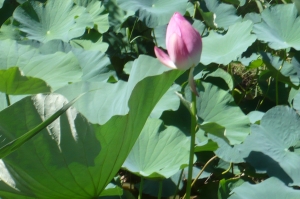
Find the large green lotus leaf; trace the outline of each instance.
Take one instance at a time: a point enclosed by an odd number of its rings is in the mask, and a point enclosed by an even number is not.
[[[264,113],[259,111],[252,111],[248,113],[249,121],[250,119],[251,124],[260,123],[261,118],[263,117]]]
[[[251,21],[245,21],[243,22],[238,22],[230,26],[229,29],[225,35],[219,34],[213,31],[210,31],[210,34],[202,39],[204,45],[200,62],[206,65],[213,63],[228,65],[232,60],[236,60],[256,39],[255,35],[251,34],[252,28],[253,25]]]
[[[246,161],[253,165],[258,172],[267,172],[269,176],[274,176],[280,179],[287,184],[300,186],[300,173],[298,166],[300,163],[300,157],[297,153],[293,152],[295,150],[300,138],[300,116],[291,108],[284,106],[276,106],[265,113],[261,120],[260,125],[255,124],[251,126],[251,133],[247,138],[243,144],[243,147],[241,151]]]
[[[107,81],[111,75],[116,73],[109,68],[110,64],[110,61],[108,57],[97,49],[84,49],[76,47],[73,47],[72,43],[74,40],[71,41],[71,45],[60,40],[52,40],[46,43],[45,43],[38,47],[40,53],[48,55],[49,54],[53,54],[59,51],[67,53],[72,53],[76,58],[79,64],[82,69],[82,75],[81,79],[88,81]]]
[[[211,82],[223,89],[226,90],[228,89],[231,90],[234,88],[234,82],[232,76],[224,70],[220,68],[216,67],[210,67],[206,68],[196,75],[193,77],[196,79],[202,78],[203,80]]]
[[[210,139],[206,136],[204,131],[200,129],[196,132],[195,150],[195,152],[206,151],[216,151],[214,150],[218,149],[218,144]],[[222,139],[221,137],[220,139]]]
[[[84,115],[90,122],[95,123],[103,124],[107,122],[113,115],[122,115],[127,114],[129,109],[128,104],[128,100],[134,87],[135,87],[136,83],[140,81],[148,76],[152,76],[160,74],[169,69],[163,65],[156,59],[152,57],[141,55],[133,63],[128,82],[120,81],[114,84],[102,82],[80,82],[69,85],[57,91],[65,96],[70,100],[74,98],[82,93],[89,91],[86,95],[82,96],[75,104],[76,109]],[[156,89],[152,87],[148,87],[148,92],[152,92]],[[141,102],[138,100],[136,105],[144,108],[144,104],[138,104]],[[178,74],[182,74],[184,71],[177,71]],[[162,95],[166,92],[162,93],[156,93]]]
[[[155,118],[160,118],[161,114],[166,110],[171,110],[175,111],[179,108],[180,104],[180,100],[176,93],[178,90],[179,92],[181,88],[179,85],[175,84],[171,86],[171,87],[164,95],[157,104],[154,109],[150,115],[150,117]]]
[[[44,81],[40,79],[31,77],[27,77],[22,75],[21,72],[18,67],[12,67],[6,70],[0,70],[0,80],[1,78],[0,87],[0,91],[10,95],[32,94],[42,93],[46,92],[50,92],[50,89]]]
[[[207,23],[209,25],[213,28],[223,28],[228,29],[228,27],[242,20],[242,18],[236,15],[236,8],[233,6],[228,4],[222,3],[221,4],[219,0],[205,0],[205,2],[206,8],[210,11],[207,13],[208,12],[203,12],[201,13],[204,19]]]
[[[132,11],[137,12],[139,19],[143,21],[148,27],[153,28],[159,25],[163,25],[168,23],[174,12],[178,12],[183,13],[185,12],[187,6],[187,2],[184,0],[117,0],[117,2],[120,7],[121,8],[126,11]]]
[[[179,170],[188,165],[189,157],[189,146],[190,138],[188,137],[181,131],[177,128],[171,126],[165,127],[161,120],[157,119],[148,119],[140,135],[122,167],[126,169],[135,174],[149,178],[168,178],[178,172]]]
[[[41,132],[26,143],[16,151],[3,159],[3,165],[0,175],[1,180],[0,187],[0,196],[4,198],[11,198],[12,194],[18,194],[36,198],[46,199],[54,198],[67,199],[71,198],[78,199],[94,198],[98,197],[120,168],[133,146],[154,106],[175,80],[183,71],[173,70],[165,72],[156,68],[156,74],[138,80],[129,94],[128,104],[129,110],[126,114],[121,115],[117,114],[113,115],[105,124],[101,125],[89,123],[83,116],[74,109],[70,109],[63,115],[46,129]],[[0,112],[0,117],[1,127],[0,132],[3,145],[31,129],[48,117],[66,102],[65,98],[57,94],[46,95],[40,95],[25,98]],[[109,97],[98,99],[98,104],[107,101]],[[145,65],[141,66],[144,71],[149,66]],[[87,107],[90,102],[86,100]],[[110,104],[111,108],[115,104]]]
[[[0,40],[0,70],[6,70],[12,67],[19,67],[21,74],[25,76],[29,76],[41,79],[44,81],[54,90],[66,85],[70,82],[75,82],[80,80],[82,73],[82,71],[78,62],[78,61],[72,52],[67,53],[59,52],[51,54],[44,55],[40,54],[39,50],[30,46],[26,45],[19,45],[16,41],[10,40]]]
[[[106,32],[109,28],[108,13],[107,14],[103,14],[105,10],[104,6],[100,4],[102,3],[101,2],[97,0],[74,0],[75,3],[80,6],[86,7],[88,12],[89,12],[93,19],[94,24],[96,25],[96,29],[101,33],[102,33]]]
[[[76,57],[82,69],[82,80],[89,81],[96,81],[94,82],[106,81],[108,80],[110,76],[115,74],[115,71],[114,71],[109,68],[110,64],[110,61],[106,54],[100,52],[95,50],[94,50],[73,49],[72,51],[73,53]]]
[[[281,4],[266,9],[261,13],[262,17],[262,22],[254,25],[253,31],[257,35],[258,39],[268,43],[269,47],[276,50],[288,48],[292,47],[296,49],[296,50],[300,50],[300,40],[299,36],[300,32],[300,19],[298,16],[297,10],[294,4]]]
[[[233,146],[231,145],[222,138],[218,136],[211,134],[209,134],[208,137],[210,139],[217,144],[218,147],[214,152],[218,157],[227,162],[236,163],[238,163],[245,162],[245,161],[241,152],[242,146],[242,144],[238,144]]]
[[[232,145],[241,143],[250,132],[250,123],[248,118],[242,111],[235,103],[233,97],[227,91],[223,90],[216,86],[210,83],[202,82],[197,82],[197,88],[199,95],[196,100],[197,106],[197,111],[198,121],[202,129],[219,137],[223,137],[225,136]],[[190,101],[191,97],[191,92],[189,88],[185,88],[185,94],[186,98]]]
[[[71,0],[58,1],[54,0],[48,0],[46,4],[41,3],[36,1],[29,1],[24,3],[15,9],[13,16],[19,23],[18,26],[21,31],[27,34],[27,38],[35,40],[42,42],[46,42],[55,39],[60,39],[67,42],[71,39],[77,37],[81,36],[85,31],[86,27],[92,28],[94,23],[93,22],[92,16],[88,13],[86,8],[80,6],[74,5],[73,1]]]
[[[287,186],[281,181],[276,178],[272,177],[258,184],[253,185],[247,182],[232,190],[233,194],[227,199],[262,199],[270,198],[275,199],[299,199],[300,197],[300,191]]]
[[[2,24],[2,25],[0,29],[0,40],[11,39],[15,40],[19,40],[21,38],[20,33],[20,31],[13,25],[13,21],[12,17],[8,19]]]
[[[94,50],[99,51],[103,53],[105,53],[107,50],[109,46],[107,43],[101,41],[93,42],[89,40],[78,39],[74,39],[70,41],[71,46],[75,48],[82,48],[86,50]]]

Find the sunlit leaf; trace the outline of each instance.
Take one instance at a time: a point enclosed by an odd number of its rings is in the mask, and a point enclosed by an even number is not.
[[[103,5],[101,5],[101,2],[97,0],[74,0],[75,3],[80,6],[86,7],[88,12],[89,12],[93,19],[94,25],[96,25],[96,29],[101,33],[102,33],[106,32],[109,28],[108,13],[104,14],[103,14],[105,11],[105,9]]]
[[[281,49],[293,47],[297,50],[300,50],[300,39],[298,35],[300,34],[300,19],[298,16],[297,10],[294,4],[281,4],[265,9],[261,14],[262,18],[262,22],[255,24],[253,30],[256,35],[258,39],[268,43],[269,47],[276,50]]]
[[[28,1],[18,7],[14,12],[13,16],[19,23],[18,28],[23,32],[27,34],[27,38],[37,40],[41,42],[46,42],[55,39],[60,39],[66,42],[73,38],[81,36],[84,32],[87,27],[93,28],[93,20],[91,15],[87,11],[84,7],[74,5],[72,0],[57,1],[53,0],[48,0],[46,5],[36,1]]]
[[[158,60],[152,57],[142,55],[132,63],[133,64],[128,82],[120,81],[114,84],[101,82],[81,82],[72,84],[65,87],[57,91],[65,96],[69,99],[72,99],[80,94],[89,90],[89,92],[80,99],[77,102],[74,106],[76,107],[78,111],[82,113],[90,122],[95,123],[104,124],[110,118],[114,115],[122,115],[127,114],[129,109],[128,104],[128,100],[133,89],[136,83],[145,78],[149,76],[160,74],[169,69],[161,64]],[[151,92],[155,89],[151,87],[147,92]],[[156,93],[153,95],[163,95],[160,93]],[[178,71],[178,73],[183,73],[183,71]],[[140,96],[141,100],[145,96]],[[145,107],[141,103],[140,106]],[[111,104],[115,104],[112,107]],[[88,104],[85,102],[89,102]]]
[[[74,82],[79,81],[82,74],[82,71],[75,56],[70,52],[68,53],[58,52],[51,54],[44,55],[40,53],[38,49],[32,47],[27,45],[21,45],[16,42],[12,40],[0,40],[0,44],[3,48],[0,48],[0,70],[6,70],[12,67],[19,67],[22,75],[27,76],[38,78],[44,81],[54,90],[66,85],[70,82]]]
[[[254,124],[251,128],[251,133],[247,138],[243,144],[243,148],[241,151],[245,160],[255,167],[256,170],[260,172],[266,172],[270,176],[275,176],[285,183],[292,185],[300,185],[300,173],[298,168],[296,165],[300,165],[300,156],[294,152],[296,146],[300,138],[300,116],[291,108],[283,106],[276,106],[264,114],[259,125]]]
[[[148,119],[148,120],[143,129],[139,137],[122,167],[138,175],[143,176],[149,178],[168,178],[175,174],[183,167],[187,166],[189,158],[189,144],[190,140],[185,134],[175,127],[169,126],[168,127],[164,126],[161,120],[153,119]]]
[[[206,7],[209,11],[210,12],[206,12],[202,13],[205,21],[213,28],[223,28],[228,29],[228,27],[236,23],[241,21],[241,17],[237,16],[236,14],[236,10],[234,6],[228,4],[222,3],[221,4],[219,0],[205,0],[205,3]],[[200,6],[202,5],[201,3]]]
[[[203,44],[203,50],[200,62],[206,65],[213,63],[228,65],[232,60],[236,60],[256,39],[255,35],[251,34],[252,28],[253,25],[251,21],[246,21],[244,22],[239,22],[229,26],[229,29],[225,35],[223,35],[213,31],[210,31],[209,36],[202,38]]]
[[[118,4],[123,10],[128,11],[132,11],[137,12],[139,19],[143,21],[148,27],[153,28],[159,25],[163,25],[168,23],[174,12],[179,12],[183,14],[184,13],[187,6],[187,2],[183,0],[141,0],[143,1],[137,0],[117,0]]]
[[[137,78],[129,93],[129,97],[125,103],[128,104],[128,111],[122,115],[115,113],[102,125],[94,124],[89,123],[83,116],[74,109],[69,110],[51,125],[29,141],[16,151],[3,159],[3,168],[0,174],[1,181],[0,186],[0,190],[1,197],[9,197],[13,194],[42,198],[58,198],[65,199],[69,198],[82,199],[98,197],[120,168],[129,153],[153,108],[158,101],[182,72],[174,70],[165,72],[162,70],[153,70],[152,76],[147,77]],[[48,116],[52,114],[65,100],[61,95],[62,100],[53,100],[53,95],[36,97],[33,101],[27,101],[24,99],[1,112],[0,116],[5,118],[5,120],[0,120],[1,126],[2,144],[4,144],[28,131],[44,120]],[[133,69],[132,73],[133,77],[138,75],[139,70]],[[109,100],[108,96],[104,95],[106,99],[98,99],[98,103]],[[149,66],[137,65],[143,69]],[[112,107],[115,105],[112,101],[108,106]],[[87,107],[90,102],[84,103]],[[138,104],[143,105],[142,110]],[[88,91],[88,87],[84,90]],[[104,89],[111,89],[107,87]],[[27,103],[25,107],[25,100]],[[12,189],[8,187],[17,188]]]
[[[278,179],[274,177],[272,177],[258,184],[253,185],[247,182],[246,182],[240,186],[234,189],[233,190],[233,194],[228,198],[231,199],[243,199],[247,198],[252,199],[250,198],[263,199],[269,198],[278,199],[298,199],[300,196],[300,191],[286,186],[283,182]]]
[[[36,78],[28,77],[22,75],[20,70],[16,67],[12,67],[6,70],[0,70],[0,77],[1,81],[0,84],[0,91],[10,95],[31,94],[50,92],[50,89],[45,82],[40,79]]]
[[[226,91],[221,89],[216,86],[209,83],[202,82],[197,84],[197,88],[199,93],[199,97],[197,99],[197,110],[198,120],[199,124],[208,127],[205,129],[210,129],[211,133],[221,137],[225,136],[229,140],[231,144],[237,144],[243,142],[245,138],[250,132],[249,119],[235,103],[233,97]],[[191,93],[189,88],[187,88],[185,94],[188,100],[190,98]],[[214,124],[217,123],[218,127]],[[215,126],[218,128],[213,128]]]

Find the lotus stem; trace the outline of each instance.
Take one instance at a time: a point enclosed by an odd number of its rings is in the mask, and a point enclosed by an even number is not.
[[[182,169],[178,180],[176,188],[173,199],[175,199],[177,195],[179,188],[180,183],[183,173],[184,169]]]
[[[160,180],[159,183],[159,188],[158,195],[158,199],[161,199],[162,191],[163,184],[163,180]]]
[[[188,175],[186,193],[186,197],[184,197],[182,198],[190,199],[191,190],[192,176],[193,169],[193,165],[194,159],[193,161],[194,155],[194,147],[195,143],[196,125],[197,124],[196,117],[196,96],[194,92],[191,92],[192,94],[191,114],[191,134],[190,151],[189,161],[188,170]]]
[[[10,99],[8,94],[6,94],[7,107],[8,106],[12,105],[11,104]]]
[[[139,194],[138,199],[142,199],[143,185],[144,181],[144,177],[142,175],[141,180],[139,188]]]
[[[211,162],[216,158],[218,157],[216,156],[213,157],[209,160],[208,161],[203,167],[192,183],[191,186],[192,187],[195,183],[197,180],[201,175],[204,171],[205,169],[209,164]],[[188,197],[185,197],[188,195],[186,194],[183,196],[183,199]]]

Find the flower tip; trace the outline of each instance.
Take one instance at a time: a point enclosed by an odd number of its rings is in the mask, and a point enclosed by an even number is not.
[[[156,56],[161,63],[168,67],[172,69],[176,69],[176,66],[175,65],[170,58],[169,55],[168,55],[162,50],[156,46],[154,46],[154,51]]]

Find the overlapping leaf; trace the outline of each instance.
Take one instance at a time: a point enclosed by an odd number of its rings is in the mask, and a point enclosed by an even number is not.
[[[231,144],[237,144],[243,142],[245,138],[250,132],[249,119],[235,103],[233,97],[226,91],[221,89],[216,86],[209,83],[202,82],[197,84],[197,88],[199,93],[199,97],[197,99],[197,109],[198,121],[202,129],[217,136],[222,137],[226,136]],[[190,98],[190,91],[187,87],[185,94],[188,100]]]
[[[0,80],[1,78],[0,87],[0,91],[10,95],[34,94],[39,93],[50,92],[50,89],[45,82],[40,79],[36,78],[28,77],[22,75],[20,70],[16,67],[12,67],[6,70],[0,70]]]
[[[259,125],[254,124],[251,128],[251,134],[247,138],[243,144],[243,148],[241,152],[245,160],[253,165],[258,172],[267,172],[269,176],[275,176],[285,183],[293,185],[300,185],[300,173],[297,165],[300,165],[300,156],[292,151],[296,150],[300,136],[300,117],[293,109],[283,106],[276,106],[264,114]]]
[[[129,0],[117,0],[119,6],[126,11],[132,11],[137,12],[139,19],[143,21],[148,27],[153,28],[159,25],[162,25],[167,24],[170,19],[174,13],[175,12],[177,12],[184,13],[187,5],[187,2],[183,0]]]
[[[127,94],[129,99],[124,103],[128,104],[128,111],[122,115],[115,113],[102,125],[89,123],[83,116],[73,109],[70,110],[46,129],[24,145],[18,150],[3,159],[3,163],[1,175],[0,192],[1,197],[9,198],[12,196],[23,195],[34,198],[85,198],[97,197],[114,176],[121,166],[133,146],[149,115],[154,106],[175,80],[183,72],[174,70],[165,72],[157,67],[152,73],[151,77],[141,76],[135,68],[131,75],[136,77],[135,84],[131,84],[132,89]],[[38,95],[32,99],[28,97],[0,112],[1,121],[1,138],[6,140],[0,144],[5,144],[10,140],[21,135],[41,122],[66,101],[61,95],[52,95],[46,96]],[[104,98],[97,99],[99,104],[110,99],[103,91]],[[137,65],[145,70],[148,66],[145,61],[144,65]],[[107,106],[114,107],[115,103],[111,103]],[[86,101],[84,105],[89,106],[90,102]],[[107,89],[111,92],[110,87],[106,87],[102,91]],[[90,91],[87,87],[84,91]],[[14,113],[21,113],[16,116]]]
[[[282,5],[277,5],[273,7],[265,9],[261,14],[262,18],[262,22],[254,25],[253,31],[257,35],[258,39],[268,43],[269,47],[276,50],[288,48],[292,47],[296,49],[296,50],[300,50],[300,40],[299,36],[300,32],[300,18],[298,15],[296,7],[292,4],[280,4]]]
[[[97,0],[74,0],[75,3],[80,6],[86,7],[88,12],[89,12],[93,19],[94,25],[96,25],[96,29],[101,33],[102,33],[106,32],[109,28],[108,13],[104,14],[103,14],[105,11],[105,9],[103,5],[101,5],[101,2]]]
[[[57,52],[52,54],[44,55],[40,54],[39,50],[27,45],[21,45],[16,42],[12,40],[0,40],[0,44],[3,48],[0,48],[0,69],[3,70],[9,69],[11,67],[19,67],[20,70],[23,76],[28,76],[38,78],[44,81],[54,90],[66,85],[70,82],[75,82],[80,80],[82,73],[80,66],[75,56],[71,53],[67,53]]]
[[[241,17],[237,16],[236,14],[236,10],[234,6],[228,4],[222,3],[221,4],[219,0],[205,0],[205,2],[206,8],[210,11],[208,12],[203,12],[201,13],[204,19],[209,26],[213,28],[223,28],[228,29],[228,27],[242,20]]]
[[[168,178],[178,172],[179,170],[187,165],[189,160],[189,144],[190,140],[185,134],[175,127],[170,126],[166,127],[163,124],[161,120],[155,119],[148,119],[139,137],[127,158],[122,167],[138,175],[143,176],[149,178]]]
[[[233,190],[233,195],[228,198],[230,199],[253,199],[251,198],[262,199],[270,198],[277,199],[298,199],[300,196],[300,191],[286,186],[283,182],[276,178],[272,177],[272,178],[266,180],[260,183],[255,185],[251,185],[250,183],[245,183],[238,187]]]
[[[160,74],[165,71],[170,70],[164,66],[156,59],[152,57],[142,55],[132,63],[133,64],[128,82],[120,81],[114,84],[107,83],[101,82],[80,82],[69,85],[57,91],[65,96],[70,100],[82,93],[86,91],[91,91],[82,97],[75,105],[76,109],[84,115],[90,122],[95,123],[104,124],[110,118],[114,115],[122,115],[127,114],[129,108],[127,103],[131,93],[136,83],[145,78],[149,76]],[[144,105],[137,100],[137,106],[145,107]],[[147,92],[151,92],[155,90],[155,88],[149,87]],[[153,97],[162,93],[154,93]],[[145,98],[141,94],[140,99]],[[178,73],[183,73],[183,71],[178,71]],[[161,114],[161,110],[156,114]]]
[[[93,20],[91,15],[87,11],[84,7],[74,5],[72,0],[57,1],[53,0],[48,0],[46,5],[36,1],[28,1],[18,7],[14,12],[13,16],[19,23],[18,28],[23,32],[27,34],[27,38],[35,40],[42,42],[46,42],[55,39],[60,39],[66,42],[73,38],[81,36],[85,31],[86,27],[93,28]]]
[[[246,21],[244,22],[239,22],[234,24],[229,27],[229,29],[225,35],[219,34],[213,31],[210,31],[210,34],[206,37],[203,38],[203,43],[206,45],[203,45],[203,50],[200,62],[206,65],[213,63],[228,65],[232,61],[237,59],[256,39],[255,35],[251,34],[252,28],[253,25],[251,21]]]

